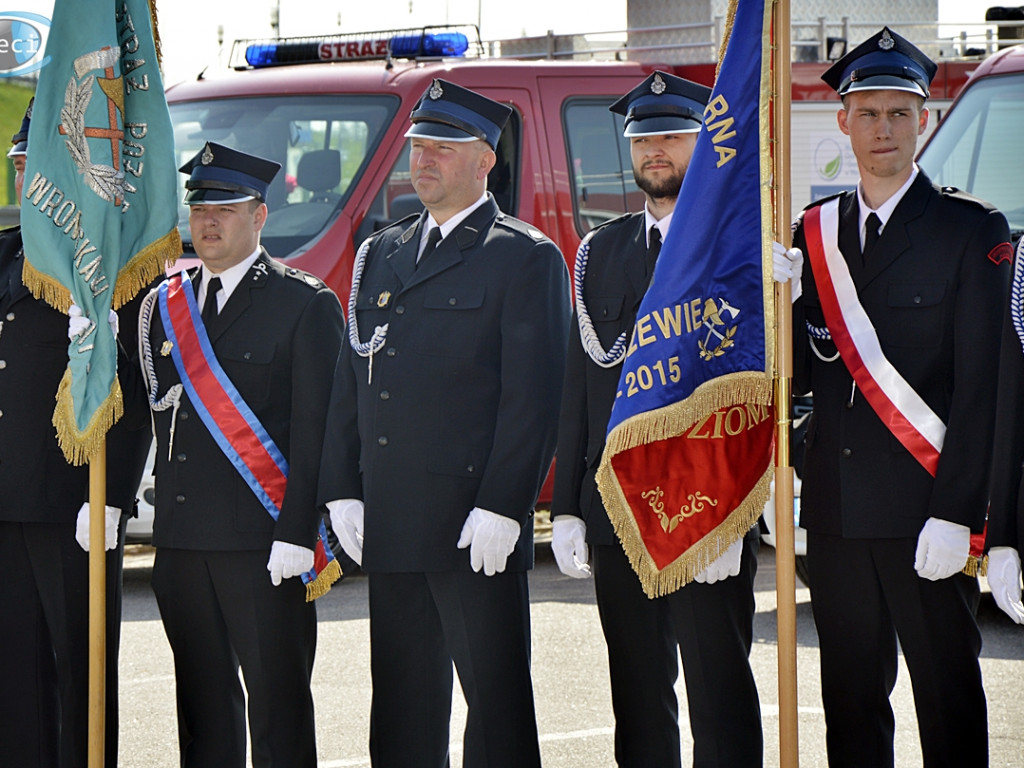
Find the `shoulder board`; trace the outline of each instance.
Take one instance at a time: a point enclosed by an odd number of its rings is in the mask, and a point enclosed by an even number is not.
[[[802,211],[806,211],[819,206],[827,202],[841,197],[851,190],[845,190],[840,192],[818,199],[807,205]]]
[[[591,238],[601,231],[622,225],[632,223],[637,216],[642,216],[642,213],[631,212],[627,212],[598,224],[590,230],[584,238],[584,242],[588,242]]]
[[[971,194],[952,186],[944,186],[938,188],[943,198],[960,201],[974,205],[988,211],[995,210],[995,206],[988,202]]]
[[[537,242],[549,240],[547,236],[533,225],[503,213],[499,213],[496,219],[496,223],[502,225],[506,228],[513,231],[526,236]]]
[[[284,274],[288,277],[294,279],[311,288],[318,290],[325,288],[326,284],[321,280],[310,273],[291,267],[285,267]]]

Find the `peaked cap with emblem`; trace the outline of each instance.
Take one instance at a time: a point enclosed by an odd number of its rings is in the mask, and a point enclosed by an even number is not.
[[[20,130],[11,137],[12,146],[7,155],[9,157],[21,156],[27,154],[28,136],[34,101],[34,97],[32,97],[29,102],[23,118]]]
[[[873,90],[896,90],[914,93],[927,99],[930,95],[929,86],[937,70],[937,65],[913,44],[887,27],[883,29],[859,45],[838,61],[820,77],[842,97],[851,92]]]
[[[404,136],[461,142],[466,142],[478,139],[486,142],[491,148],[495,149],[502,130],[512,111],[511,107],[492,100],[475,92],[444,80],[434,79],[431,85],[423,94],[410,115],[413,125]]]
[[[187,191],[184,201],[186,205],[211,203],[228,204],[242,202],[253,199],[265,202],[269,185],[281,167],[279,163],[249,154],[208,141],[201,151],[178,170],[182,173],[190,175],[185,184]]]
[[[609,107],[612,112],[625,116],[624,136],[633,137],[679,133],[691,133],[699,131],[703,123],[703,113],[711,94],[711,88],[668,73],[656,71]]]

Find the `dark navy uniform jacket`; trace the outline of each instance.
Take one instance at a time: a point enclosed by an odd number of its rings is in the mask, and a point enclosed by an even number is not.
[[[226,374],[291,465],[279,521],[273,519],[217,445],[185,392],[177,414],[173,446],[169,446],[173,409],[153,413],[156,435],[156,498],[153,544],[157,547],[199,550],[269,550],[274,539],[313,549],[321,516],[316,504],[316,485],[331,381],[345,322],[336,295],[317,278],[273,260],[264,249],[222,308],[208,332],[216,356]],[[171,357],[160,355],[166,335],[155,305],[149,337],[158,383],[158,398],[180,380]]]
[[[570,514],[583,518],[587,526],[587,541],[592,544],[615,544],[617,540],[596,485],[595,476],[604,447],[608,422],[615,399],[622,367],[620,363],[606,369],[593,362],[583,347],[578,327],[578,312],[574,311],[570,334],[559,424],[556,469],[552,515]],[[631,335],[639,306],[649,283],[644,264],[647,247],[645,216],[642,212],[619,217],[596,228],[589,240],[589,258],[583,285],[584,301],[602,347],[608,351],[622,332]]]
[[[320,502],[344,498],[363,499],[365,506],[363,568],[370,572],[420,572],[470,569],[468,551],[455,548],[463,525],[474,506],[517,520],[524,528],[506,569],[519,572],[533,565],[532,511],[552,458],[570,312],[568,273],[559,249],[535,228],[502,213],[490,197],[459,224],[417,268],[416,260],[425,213],[417,220],[404,220],[374,236],[367,254],[355,308],[360,342],[368,342],[376,327],[388,325],[384,346],[371,359],[357,354],[346,339],[338,362],[321,475]]]
[[[813,394],[814,408],[809,428],[801,498],[801,524],[810,531],[853,538],[917,537],[927,518],[934,517],[968,526],[974,533],[982,530],[988,501],[1000,332],[1010,269],[1007,222],[992,206],[953,189],[937,187],[921,172],[893,211],[865,267],[861,262],[857,193],[848,191],[840,197],[839,246],[851,272],[860,301],[876,330],[884,355],[947,427],[936,476],[932,477],[890,432],[859,391],[852,391],[852,378],[841,359],[825,363],[810,348],[805,322],[824,328],[825,323],[809,260],[805,259],[802,296],[794,306],[794,390]],[[817,341],[823,358],[836,352],[830,341]],[[807,253],[801,223],[793,243]]]

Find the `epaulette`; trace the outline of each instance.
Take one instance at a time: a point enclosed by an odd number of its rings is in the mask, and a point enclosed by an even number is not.
[[[838,198],[852,190],[844,190],[816,200],[804,207],[803,212],[822,205],[825,203]]]
[[[938,188],[941,195],[945,198],[959,201],[974,205],[988,211],[996,210],[995,206],[985,200],[952,186],[943,186]]]
[[[284,271],[285,275],[294,279],[313,289],[319,290],[326,288],[326,284],[314,275],[299,269],[292,267],[286,267]]]
[[[549,239],[544,233],[532,225],[516,218],[503,213],[499,213],[496,219],[496,223],[501,225],[508,229],[520,234],[524,235],[537,242],[544,241]]]
[[[586,234],[581,242],[581,245],[590,241],[595,235],[604,230],[628,222],[637,215],[635,212],[626,212],[607,220],[595,226]]]

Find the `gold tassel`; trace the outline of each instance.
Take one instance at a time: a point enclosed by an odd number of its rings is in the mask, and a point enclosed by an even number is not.
[[[182,245],[179,232],[176,228],[147,246],[132,258],[120,271],[117,277],[113,303],[114,308],[118,309],[135,297],[137,293],[157,278],[165,274],[167,265],[172,265],[182,253]]]
[[[315,580],[306,584],[306,602],[311,602],[328,593],[334,583],[338,581],[342,576],[342,570],[339,562],[334,558],[327,565],[317,576]]]
[[[58,441],[68,463],[77,466],[86,464],[105,439],[106,433],[123,415],[123,398],[118,380],[115,375],[110,393],[101,405],[97,408],[85,429],[80,431],[77,425],[71,391],[72,375],[69,367],[62,378],[56,396],[56,405],[51,423],[56,428]]]

